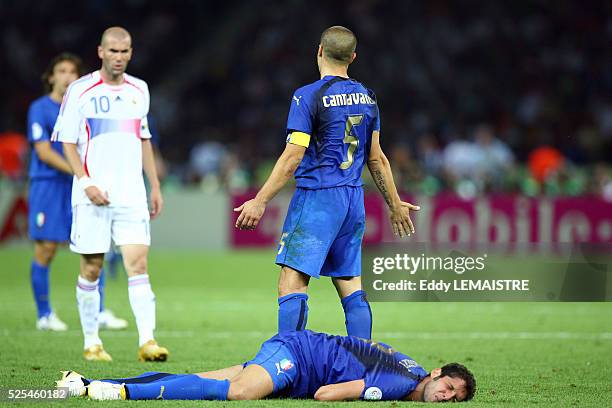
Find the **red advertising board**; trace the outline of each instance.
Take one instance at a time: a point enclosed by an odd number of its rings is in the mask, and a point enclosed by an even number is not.
[[[581,242],[595,244],[612,243],[612,202],[607,202],[595,197],[563,198],[532,198],[510,195],[480,197],[470,201],[451,194],[432,197],[402,197],[406,200],[421,205],[421,211],[412,213],[416,231],[414,238],[417,242],[439,243],[490,244],[509,246],[519,243],[530,244],[549,244],[573,242]],[[285,196],[270,202],[259,227],[253,231],[241,231],[234,228],[237,213],[231,219],[230,244],[235,247],[252,246],[266,246],[275,244],[280,236],[288,202]],[[371,193],[365,195],[366,221],[365,245],[394,240],[387,217],[384,203],[377,194]],[[253,195],[232,196],[232,201],[235,207]]]

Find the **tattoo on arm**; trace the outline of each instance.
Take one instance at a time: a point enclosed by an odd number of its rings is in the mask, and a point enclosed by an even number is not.
[[[372,172],[373,179],[379,190],[383,196],[388,206],[391,206],[391,198],[388,190],[386,184],[385,176],[380,169],[374,169]]]

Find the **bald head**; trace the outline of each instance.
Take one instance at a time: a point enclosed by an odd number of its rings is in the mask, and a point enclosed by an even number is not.
[[[105,46],[110,40],[117,41],[129,41],[131,46],[131,38],[130,34],[127,30],[122,27],[115,26],[107,29],[103,32],[100,43],[101,46]]]
[[[347,28],[340,26],[333,26],[322,32],[320,43],[325,57],[332,62],[338,64],[347,65],[352,62],[356,47],[357,40],[352,31]]]
[[[128,31],[121,27],[110,27],[103,32],[98,50],[98,55],[102,62],[101,74],[106,82],[113,84],[119,84],[123,82],[123,75],[131,58],[132,54],[131,36]]]

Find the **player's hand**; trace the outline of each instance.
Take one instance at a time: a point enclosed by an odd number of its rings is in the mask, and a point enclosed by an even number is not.
[[[110,204],[108,197],[108,192],[102,192],[97,186],[93,185],[86,188],[85,192],[87,196],[92,203],[97,206],[106,206]]]
[[[151,188],[150,197],[150,215],[151,219],[157,218],[160,214],[162,210],[163,206],[163,199],[161,191],[159,187]]]
[[[247,201],[238,207],[233,209],[236,212],[241,212],[235,224],[236,228],[243,230],[252,230],[256,228],[260,220],[264,213],[266,205],[255,199]]]
[[[394,235],[402,237],[409,236],[415,232],[414,226],[411,219],[409,214],[410,210],[416,211],[420,210],[420,207],[406,202],[400,201],[400,205],[395,208],[391,208],[389,212],[389,216],[393,229]]]

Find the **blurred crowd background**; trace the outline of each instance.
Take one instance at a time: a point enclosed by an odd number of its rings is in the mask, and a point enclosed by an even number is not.
[[[442,191],[453,191],[467,198],[484,193],[516,193],[528,195],[596,195],[612,201],[612,2],[606,1],[402,1],[354,0],[347,2],[293,0],[285,1],[196,1],[154,2],[142,0],[73,2],[65,0],[7,0],[0,9],[0,73],[4,79],[0,107],[0,157],[4,180],[26,181],[27,145],[22,144],[28,104],[42,94],[40,75],[51,58],[64,50],[81,55],[89,71],[99,68],[96,50],[101,32],[110,25],[124,25],[133,35],[134,56],[127,71],[149,82],[152,100],[150,116],[160,137],[159,150],[165,161],[165,188],[243,191],[261,185],[284,146],[286,118],[294,89],[318,79],[315,56],[321,31],[331,25],[346,25],[358,35],[357,59],[348,73],[376,92],[381,112],[383,147],[391,161],[398,186],[405,192],[434,195]]]

